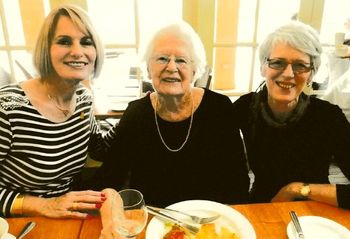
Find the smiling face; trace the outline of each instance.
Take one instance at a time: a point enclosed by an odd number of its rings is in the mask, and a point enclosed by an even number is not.
[[[51,59],[53,67],[59,77],[66,80],[83,80],[88,78],[94,70],[94,66],[96,58],[96,50],[92,39],[79,30],[67,16],[60,16],[51,46],[50,51]]]
[[[269,66],[267,61],[262,67],[262,74],[266,79],[266,84],[268,91],[268,102],[271,108],[275,109],[277,105],[282,106],[287,106],[292,104],[298,101],[298,98],[308,81],[311,75],[311,71],[305,72],[293,72],[292,65],[288,64],[285,69],[279,70],[274,69]],[[306,54],[301,52],[290,46],[283,43],[278,43],[272,50],[269,59],[275,60],[281,60],[293,64],[295,69],[298,69],[299,66],[311,66],[310,57]]]
[[[190,56],[191,48],[190,44],[184,40],[170,34],[171,35],[162,36],[156,39],[151,57],[148,63],[148,71],[149,77],[152,81],[154,89],[161,95],[170,95],[174,96],[183,95],[190,90],[190,86],[194,75],[194,67]]]

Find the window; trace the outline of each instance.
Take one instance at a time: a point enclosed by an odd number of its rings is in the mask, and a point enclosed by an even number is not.
[[[262,80],[260,74],[260,63],[258,57],[258,48],[260,43],[269,32],[293,18],[297,19],[313,26],[320,34],[320,39],[323,45],[322,66],[313,80],[326,87],[339,77],[350,65],[348,60],[340,59],[334,56],[334,38],[335,32],[347,32],[343,24],[349,17],[350,1],[346,0],[292,0],[286,1],[264,0],[211,0],[215,2],[215,25],[213,31],[213,63],[214,73],[213,77],[214,85],[214,89],[221,90],[226,94],[239,95],[255,90]],[[350,30],[347,31],[348,36],[350,39]]]
[[[320,89],[323,90],[330,86],[332,84],[348,70],[350,66],[350,61],[346,59],[341,59],[335,55],[335,49],[334,45],[335,35],[336,32],[344,32],[349,39],[350,37],[350,29],[346,29],[345,24],[348,18],[350,20],[350,1],[346,0],[325,0],[324,2],[322,22],[320,29],[320,38],[323,46],[322,64],[319,73],[315,77],[316,82],[320,83]]]
[[[214,70],[214,88],[220,90],[233,90],[234,94],[239,95],[254,90],[260,84],[261,80],[259,69],[260,64],[258,58],[258,48],[259,44],[269,32],[285,22],[290,21],[293,16],[298,13],[300,0],[279,1],[271,0],[248,0],[240,1],[216,0],[216,20],[214,44],[214,58],[213,62]],[[273,14],[271,14],[271,6],[273,6]]]
[[[137,95],[138,79],[142,74],[138,69],[138,53],[153,31],[161,25],[174,20],[185,19],[196,29],[204,43],[207,53],[207,60],[213,71],[212,88],[227,94],[239,95],[255,90],[262,79],[259,72],[258,48],[260,43],[267,33],[289,20],[297,14],[300,20],[314,26],[320,33],[321,40],[324,46],[323,67],[315,79],[320,82],[331,82],[333,71],[328,66],[333,64],[329,54],[332,54],[335,31],[345,31],[343,23],[349,16],[350,0],[290,0],[286,1],[266,0],[155,0],[71,0],[66,2],[77,3],[88,11],[101,37],[106,49],[106,59],[100,77],[95,79],[94,86],[103,95],[129,94],[132,90]],[[33,74],[36,74],[32,65],[31,53],[41,24],[50,9],[62,2],[58,0],[0,0],[0,53],[1,67],[11,74],[13,82],[27,79],[16,62],[18,62]],[[343,61],[334,65],[350,63]]]
[[[128,102],[141,94],[139,86],[142,75],[139,65],[139,48],[143,47],[142,43],[146,42],[153,31],[162,25],[173,21],[182,19],[182,1],[174,0],[167,1],[161,0],[104,0],[102,5],[101,1],[91,0],[87,0],[87,8],[92,20],[98,31],[105,46],[106,58],[100,76],[95,80],[94,85],[96,100],[99,108],[102,108],[106,101],[112,101],[111,104],[122,101]],[[107,105],[104,107],[111,107]]]
[[[151,32],[162,24],[182,18],[182,1],[174,0],[165,1],[161,0],[108,0],[98,1],[94,0],[76,1],[72,0],[71,3],[76,3],[87,10],[105,46],[106,52],[106,59],[100,76],[94,83],[97,89],[105,92],[103,93],[112,94],[125,90],[125,85],[135,85],[135,70],[138,66],[138,50],[140,46],[140,42],[144,42],[149,36]],[[26,78],[16,61],[33,75],[35,71],[32,65],[31,53],[33,49],[40,26],[44,18],[52,8],[59,4],[62,1],[36,0],[0,0],[0,55],[1,65],[7,72],[11,73],[13,82],[25,80]]]

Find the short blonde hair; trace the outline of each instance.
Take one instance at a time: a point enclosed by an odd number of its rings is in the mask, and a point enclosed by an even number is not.
[[[93,77],[97,77],[101,70],[104,58],[104,53],[103,46],[99,37],[95,29],[92,24],[88,15],[84,10],[79,7],[72,5],[62,5],[52,10],[46,18],[43,24],[39,33],[35,48],[33,54],[33,62],[36,69],[41,77],[44,78],[51,75],[55,72],[51,61],[50,50],[54,36],[57,26],[58,21],[61,16],[66,16],[70,18],[75,26],[81,31],[92,39],[96,50],[96,59],[94,69]]]

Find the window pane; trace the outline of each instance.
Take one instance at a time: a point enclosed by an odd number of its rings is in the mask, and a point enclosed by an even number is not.
[[[152,33],[158,28],[163,25],[168,24],[174,21],[181,20],[182,18],[182,1],[176,0],[166,0],[168,1],[160,0],[149,0],[145,1],[138,1],[139,13],[139,17],[140,43],[146,42]]]
[[[31,54],[26,51],[12,51],[13,65],[15,70],[14,75],[16,82],[20,82],[36,75],[36,72],[32,62],[32,54]]]
[[[243,0],[245,1],[240,1],[239,11],[238,32],[238,41],[241,42],[249,42],[253,41],[253,37],[254,33],[255,25],[256,1],[257,0]]]
[[[227,51],[223,59],[218,59],[223,57],[219,49],[216,50],[215,59],[215,72],[214,79],[223,79],[219,81],[233,81],[231,84],[233,90],[241,92],[247,92],[256,88],[261,81],[260,71],[259,73],[260,65],[258,58],[258,52],[254,55],[252,54],[261,41],[265,38],[267,34],[283,24],[290,21],[299,10],[300,0],[279,1],[273,0],[242,0],[234,7],[239,8],[238,19],[238,26],[237,43],[233,37],[231,37],[231,42],[223,42],[223,43],[232,44],[233,48],[230,52],[230,58]],[[216,23],[226,26],[217,26],[216,31],[227,29],[226,34],[232,36],[235,31],[229,28],[236,26],[233,24],[229,25],[227,21],[222,20]],[[230,7],[223,8],[219,6],[217,11],[230,11]],[[259,7],[258,12],[258,22],[256,27],[256,8]],[[222,31],[218,36],[225,35]],[[257,39],[253,39],[256,33]],[[222,42],[217,42],[218,46]],[[226,61],[231,58],[231,62]],[[226,3],[233,3],[227,1]],[[226,40],[230,38],[226,37]],[[228,90],[229,88],[224,88]]]
[[[346,31],[344,24],[348,18],[350,18],[350,0],[325,0],[324,10],[323,15],[322,24],[320,32],[320,36],[322,43],[325,43],[334,45],[334,34],[337,32],[346,32],[350,39],[350,29]]]
[[[0,51],[0,59],[1,65],[0,63],[1,69],[2,67],[5,71],[10,72],[10,68],[8,62],[8,56],[6,52],[4,51]]]
[[[235,26],[237,21],[238,3],[237,1],[228,1],[220,0],[222,1],[217,1],[216,10],[217,8],[216,19],[216,28],[215,41],[218,43],[229,43],[236,42],[237,34],[237,29]],[[231,24],[226,24],[229,22]]]
[[[9,34],[9,40],[11,45],[25,45],[25,41],[23,29],[22,20],[20,12],[19,2],[15,0],[3,0],[4,11],[7,25],[7,30]]]
[[[134,1],[130,0],[103,0],[105,1],[87,0],[88,10],[94,25],[99,33],[104,44],[136,44],[135,35],[135,30]]]
[[[260,0],[260,6],[258,24],[259,22],[258,29],[258,42],[262,41],[266,35],[278,27],[291,20],[294,15],[299,11],[300,0],[277,1],[275,0]],[[272,9],[273,7],[273,11],[271,11]]]
[[[5,41],[3,31],[1,18],[0,20],[0,46],[4,46],[5,45]]]
[[[250,83],[249,79],[251,78],[252,56],[252,48],[250,47],[237,47],[236,53],[235,80],[236,78],[235,85],[235,90],[237,90],[241,92],[247,92],[249,89],[249,83]]]
[[[213,68],[214,80],[214,88],[220,90],[230,89],[234,88],[234,64],[233,60],[234,60],[233,56],[235,55],[235,48],[231,47],[216,47],[214,52],[215,56],[214,69]],[[220,80],[225,78],[225,81]]]
[[[6,52],[2,51],[0,51],[0,61],[2,62],[0,66],[0,87],[11,82],[11,77],[9,71],[10,73],[8,62],[8,58]]]

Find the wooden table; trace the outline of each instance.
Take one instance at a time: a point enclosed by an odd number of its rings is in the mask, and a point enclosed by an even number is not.
[[[9,232],[14,235],[17,236],[22,229],[26,224],[27,222],[32,221],[36,222],[36,226],[24,237],[27,239],[75,239],[79,238],[80,232],[84,222],[83,220],[67,219],[62,220],[58,219],[51,219],[40,217],[30,217],[26,218],[7,218],[9,225]]]
[[[335,221],[350,229],[350,210],[341,209],[316,202],[308,201],[306,202],[267,203],[257,204],[231,205],[232,207],[243,214],[250,222],[254,228],[258,239],[288,239],[286,232],[286,228],[290,220],[289,211],[294,210],[299,216],[310,215],[325,217]],[[31,218],[13,218],[7,219],[10,225],[10,233],[17,235],[19,232],[28,221],[35,221],[37,225],[26,237],[26,239],[98,239],[101,228],[101,221],[99,217],[87,220],[50,219],[37,217]],[[145,239],[145,231],[136,238],[139,239]]]

